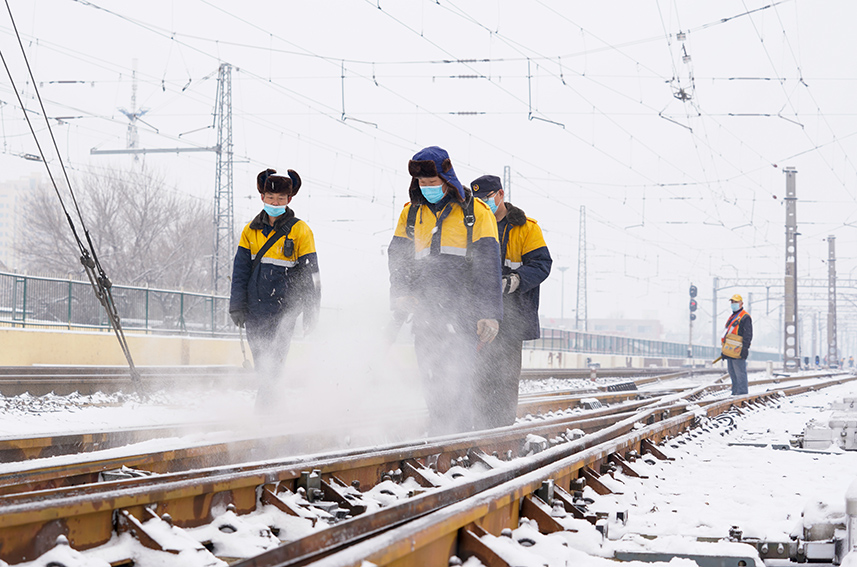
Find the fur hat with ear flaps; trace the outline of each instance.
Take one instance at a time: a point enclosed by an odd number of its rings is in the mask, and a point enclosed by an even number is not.
[[[293,196],[297,194],[301,186],[302,182],[300,176],[292,169],[287,170],[288,177],[276,175],[276,170],[268,168],[257,175],[257,189],[260,194],[268,193],[283,194]]]
[[[425,200],[420,191],[418,178],[439,176],[448,189],[454,189],[453,197],[459,201],[467,201],[466,193],[455,173],[447,151],[437,146],[429,146],[416,153],[408,164],[408,170],[412,178],[410,192],[411,202],[424,202]]]

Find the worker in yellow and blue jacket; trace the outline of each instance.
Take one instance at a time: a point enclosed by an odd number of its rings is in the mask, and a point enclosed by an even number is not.
[[[447,152],[435,145],[418,151],[409,162],[408,170],[412,178],[409,192],[410,202],[405,205],[388,250],[391,287],[391,304],[395,315],[412,314],[415,346],[429,417],[429,433],[436,434],[469,431],[472,427],[473,392],[476,375],[475,363],[477,350],[490,343],[496,335],[503,315],[501,292],[500,253],[496,220],[485,203],[477,199],[458,180]]]
[[[474,196],[487,203],[493,212],[497,222],[502,262],[502,282],[504,315],[497,338],[493,343],[479,353],[478,363],[481,373],[477,385],[475,428],[481,429],[512,425],[516,419],[523,341],[540,338],[540,328],[538,312],[540,284],[548,277],[553,262],[540,228],[535,220],[527,217],[524,211],[505,201],[505,192],[498,176],[484,175],[471,182],[471,189]]]
[[[261,409],[273,406],[297,318],[302,312],[304,333],[309,333],[317,322],[320,304],[320,283],[317,255],[312,231],[304,221],[297,219],[293,210],[288,206],[301,187],[301,178],[294,170],[288,170],[288,176],[279,176],[274,169],[267,169],[257,175],[257,186],[264,208],[243,230],[234,260],[229,311],[235,324],[246,329],[260,385],[255,406]]]

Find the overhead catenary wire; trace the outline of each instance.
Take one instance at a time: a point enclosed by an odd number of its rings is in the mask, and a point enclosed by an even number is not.
[[[68,211],[29,116],[25,111],[24,114],[51,182],[72,232],[79,250],[81,263],[84,267],[95,295],[104,308],[128,364],[132,382],[139,395],[143,393],[141,375],[134,364],[126,338],[122,329],[119,315],[111,292],[112,284],[100,263],[88,229],[87,229],[54,136],[31,68],[8,0],[4,0],[30,78],[35,95],[38,101],[58,160],[86,239],[87,245],[81,241],[74,223]],[[20,105],[24,107],[12,73],[1,50],[0,57],[16,96]]]

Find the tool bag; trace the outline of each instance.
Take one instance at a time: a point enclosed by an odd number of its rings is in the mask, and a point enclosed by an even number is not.
[[[743,344],[743,338],[739,335],[732,333],[727,333],[722,344],[722,354],[724,357],[735,358],[740,358]]]

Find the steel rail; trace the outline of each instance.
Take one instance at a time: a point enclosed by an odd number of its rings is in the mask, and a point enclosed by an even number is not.
[[[0,495],[86,484],[98,482],[102,473],[125,467],[160,474],[176,472],[198,468],[227,465],[275,456],[265,452],[265,447],[287,447],[292,451],[318,451],[324,448],[321,436],[323,432],[314,430],[310,439],[303,433],[259,437],[221,442],[197,443],[191,446],[174,448],[169,450],[129,454],[106,458],[96,456],[69,464],[23,467],[0,477]],[[144,428],[40,438],[22,438],[0,439],[0,461],[20,461],[24,458],[47,457],[76,450],[83,452],[130,444],[160,437],[175,437],[203,427],[209,428],[216,424],[185,424],[167,428]],[[522,397],[518,416],[536,413],[539,418],[553,417],[555,412],[580,411],[580,402],[593,396],[568,396],[532,395]],[[652,404],[650,397],[637,402],[626,403],[625,395],[603,394],[595,398],[608,403],[622,403],[623,405],[579,413],[577,417],[571,416],[570,427],[576,419],[584,420],[625,411],[632,411]],[[694,389],[686,389],[677,397],[697,398],[707,392],[725,389],[726,385],[710,385]],[[410,431],[410,438],[417,438],[419,425],[408,428],[409,421],[403,416],[397,429],[400,433]],[[225,431],[229,429],[229,424],[218,424]],[[355,424],[352,428],[352,437],[359,426]],[[675,393],[674,388],[660,394]],[[338,432],[332,431],[329,438],[334,438]],[[752,384],[761,384],[767,381],[759,381]]]
[[[319,431],[310,436],[303,433],[197,445],[191,447],[105,458],[94,458],[69,464],[41,466],[17,471],[0,477],[0,496],[19,493],[46,490],[70,486],[77,486],[98,482],[102,473],[125,467],[161,474],[186,471],[196,468],[220,466],[263,459],[266,447],[288,447],[292,451],[319,451],[322,445],[324,432]],[[542,418],[539,422],[517,425],[518,432],[538,434],[549,419],[561,419],[565,428],[576,428],[587,433],[607,425],[617,416],[625,416],[651,403],[649,398],[594,410],[583,411],[571,416],[552,416]],[[407,432],[406,420],[397,421],[397,429]],[[409,441],[387,446],[408,447],[414,444]],[[334,453],[344,457],[360,450]],[[328,440],[339,432],[332,431],[327,436]],[[414,433],[412,440],[419,436]]]
[[[414,446],[393,447],[367,455],[357,449],[346,455],[323,455],[313,460],[299,458],[248,465],[212,468],[190,473],[178,473],[127,481],[117,481],[75,488],[48,490],[0,498],[0,558],[14,562],[35,557],[51,546],[53,540],[44,534],[66,533],[74,548],[85,549],[102,544],[113,535],[115,511],[124,510],[143,520],[151,510],[160,514],[169,513],[178,527],[190,527],[210,522],[212,507],[232,503],[239,514],[251,511],[258,505],[258,492],[286,488],[295,491],[295,482],[306,469],[320,469],[327,479],[335,477],[346,482],[359,481],[364,488],[376,485],[388,471],[400,468],[407,469],[406,462],[424,466],[420,461],[436,460],[437,470],[448,470],[454,460],[477,453],[518,454],[527,435],[539,435],[549,438],[564,434],[572,420],[565,416],[521,426],[481,432],[478,437],[461,436],[434,440]],[[673,402],[667,407],[655,407],[626,416],[626,422],[655,421],[669,418],[686,409],[687,403]],[[609,429],[607,418],[597,417],[587,424],[576,423],[579,428],[597,432],[587,436],[587,444]],[[836,380],[802,387],[809,390],[846,380]],[[633,404],[637,409],[653,400],[641,400]]]
[[[125,428],[112,431],[86,432],[35,437],[0,437],[0,462],[18,462],[61,455],[74,454],[119,447],[148,440],[186,435],[188,431],[207,431],[228,430],[231,425],[218,422],[204,423],[187,423],[149,428]],[[547,414],[552,412],[579,407],[583,399],[597,399],[603,404],[613,404],[647,395],[630,391],[624,393],[606,392],[604,386],[582,394],[567,390],[550,393],[522,394],[519,399],[518,417]],[[180,375],[186,379],[190,376],[209,377],[210,369],[214,369],[213,375],[230,374],[232,367],[207,367],[189,372],[181,367],[174,367],[166,369],[166,375]],[[101,381],[100,370],[80,367],[57,368],[51,367],[50,372],[46,376],[92,376]],[[687,373],[681,372],[634,380],[635,386],[677,378]],[[128,371],[124,366],[104,369],[107,374],[121,376]],[[142,367],[145,378],[155,369]],[[30,367],[23,367],[34,374],[39,374],[40,370]]]
[[[579,487],[579,479],[583,478],[609,492],[598,480],[598,466],[612,461],[623,462],[623,468],[631,468],[622,458],[630,451],[660,453],[654,446],[665,438],[675,436],[693,426],[700,419],[697,410],[691,410],[630,431],[618,424],[610,428],[611,435],[593,445],[584,443],[585,438],[553,447],[528,459],[509,476],[508,470],[498,470],[475,482],[491,485],[466,496],[464,486],[441,490],[458,493],[459,498],[448,498],[449,505],[421,511],[412,500],[380,511],[391,517],[386,530],[375,525],[356,528],[363,518],[359,517],[237,563],[232,567],[292,567],[310,564],[320,567],[355,567],[360,565],[446,567],[452,554],[463,560],[475,555],[484,565],[509,565],[476,539],[482,534],[500,535],[501,529],[516,529],[520,516],[536,519],[541,533],[548,533],[563,529],[562,525],[551,517],[551,507],[555,502],[544,502],[537,494],[545,489],[546,483],[559,488],[557,495],[565,511],[570,514],[575,512],[572,500],[566,496]],[[734,407],[762,403],[781,395],[793,395],[857,379],[849,377],[814,385],[805,385],[708,403],[705,410],[706,417],[714,417]],[[487,478],[505,479],[493,485]],[[401,508],[401,514],[394,514],[394,508]],[[631,423],[641,423],[632,416]]]
[[[44,395],[52,392],[59,395],[65,395],[77,392],[88,395],[100,392],[134,391],[131,373],[127,366],[0,366],[0,393],[8,397],[28,392],[34,395]],[[246,387],[247,382],[254,378],[253,370],[238,366],[195,366],[135,367],[149,389],[176,385],[176,380],[189,386],[219,386]],[[521,380],[532,380],[548,378],[566,379],[591,378],[593,370],[587,369],[522,369]],[[667,368],[634,369],[617,368],[613,369],[597,369],[598,378],[643,377],[666,373],[683,374]]]
[[[135,391],[129,366],[7,366],[0,368],[0,393],[8,397],[28,392],[32,395],[44,395],[52,392],[58,395],[66,395],[76,392],[86,395],[102,392]],[[172,366],[156,367],[134,366],[148,390],[166,387],[186,386],[191,387],[246,387],[248,380],[255,379],[252,370],[234,366]]]
[[[146,508],[160,514],[168,513],[178,527],[193,527],[211,522],[211,508],[220,505],[233,504],[237,513],[247,513],[256,508],[259,491],[264,487],[296,490],[295,484],[303,471],[317,469],[346,483],[357,481],[365,488],[378,484],[390,470],[409,469],[405,464],[435,459],[437,470],[447,471],[454,460],[472,454],[479,447],[484,454],[518,455],[530,434],[553,438],[566,432],[571,421],[566,417],[526,425],[480,432],[479,437],[457,436],[366,453],[359,451],[344,455],[322,456],[310,460],[304,457],[249,465],[212,468],[199,471],[101,483],[80,487],[62,488],[0,497],[0,558],[13,563],[38,556],[52,546],[52,541],[45,533],[66,534],[72,546],[78,549],[86,549],[107,543],[114,531],[114,511],[124,509],[140,519],[147,517]],[[575,426],[586,431],[602,431],[612,420],[608,417],[594,417],[589,423],[576,421]],[[630,412],[620,416],[628,419]]]
[[[0,498],[0,553],[13,562],[35,557],[48,548],[53,541],[44,534],[66,533],[74,548],[85,549],[105,543],[113,535],[115,512],[123,510],[142,520],[153,514],[169,513],[177,526],[188,527],[208,523],[213,505],[233,504],[237,513],[251,512],[259,503],[259,493],[274,495],[279,488],[295,489],[295,481],[303,470],[319,469],[328,481],[336,478],[345,482],[357,480],[365,487],[370,487],[382,480],[387,471],[397,468],[408,470],[407,463],[414,463],[418,466],[434,457],[438,471],[448,470],[455,459],[490,452],[520,451],[523,438],[535,431],[549,438],[567,429],[564,419],[553,419],[529,428],[511,428],[482,432],[478,438],[458,437],[437,440],[411,448],[395,448],[366,455],[358,452],[351,456],[265,463],[168,475],[161,477],[104,483],[87,487],[46,491]],[[627,416],[621,426],[630,428],[637,423],[668,419],[687,410],[686,404],[672,403],[669,407],[655,408]],[[583,444],[587,446],[617,428],[603,423],[591,424],[597,431],[583,438]],[[318,533],[333,534],[340,528],[333,526]],[[366,520],[371,523],[381,521],[376,513],[366,516],[378,519]],[[812,389],[821,386],[817,384],[804,387]],[[302,545],[309,545],[312,540],[303,540]],[[349,521],[342,524],[357,525]]]

